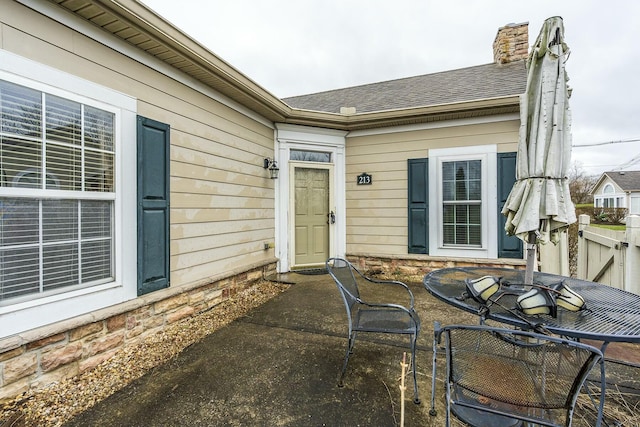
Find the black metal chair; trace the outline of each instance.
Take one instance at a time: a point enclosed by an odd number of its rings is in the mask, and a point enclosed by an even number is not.
[[[434,352],[433,379],[436,373],[435,353],[437,344],[444,338],[447,371],[445,380],[446,406],[446,426],[450,426],[450,414],[473,426],[521,426],[523,422],[549,426],[570,426],[577,398],[591,370],[603,357],[600,350],[591,346],[562,338],[517,330],[478,325],[453,325],[442,327],[436,322],[434,329]],[[432,381],[431,414],[435,416],[435,381]]]
[[[345,259],[337,258],[329,258],[326,263],[327,270],[336,283],[345,304],[348,321],[348,344],[338,385],[342,388],[347,365],[355,343],[357,332],[366,332],[410,335],[411,343],[411,360],[413,372],[414,392],[414,403],[420,404],[416,373],[416,345],[418,334],[420,330],[420,319],[414,309],[414,296],[406,284],[398,281],[388,281],[378,280],[367,277]],[[408,307],[395,303],[370,302],[362,300],[358,285],[359,278],[374,284],[393,285],[401,287],[407,292]]]

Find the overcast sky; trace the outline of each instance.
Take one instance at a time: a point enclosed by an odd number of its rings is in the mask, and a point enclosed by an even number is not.
[[[567,67],[573,93],[570,101],[573,117],[573,159],[587,174],[597,174],[633,162],[626,170],[640,170],[640,28],[637,20],[640,16],[640,2],[633,0],[547,0],[525,1],[502,0],[254,0],[143,0],[148,6],[234,67],[279,98],[490,63],[493,59],[492,44],[498,28],[510,23],[529,22],[529,45],[534,43],[545,19],[552,16],[562,16],[565,28],[565,39],[572,52]],[[611,143],[584,148],[575,145]]]

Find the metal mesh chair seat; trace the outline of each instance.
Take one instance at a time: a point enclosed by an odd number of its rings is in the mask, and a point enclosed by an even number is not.
[[[547,424],[544,420],[562,420],[566,414],[565,408],[551,408],[549,407],[541,408],[531,404],[531,402],[521,402],[526,404],[520,405],[489,398],[483,395],[459,387],[453,386],[451,392],[452,400],[459,408],[464,407],[458,402],[471,403],[464,409],[473,408],[477,408],[478,403],[483,406],[483,410],[478,412],[483,415],[477,417],[477,421],[467,422],[473,426],[480,427],[486,424],[482,420],[489,420],[488,425],[492,427],[497,427],[503,424],[493,421],[494,414],[509,414],[501,417],[511,421],[506,424],[522,426],[524,425],[520,419],[511,415],[512,413],[525,414],[528,420],[536,420],[535,424],[530,423],[529,425],[560,425],[564,426],[566,424],[555,423]],[[454,413],[465,412],[453,409]]]
[[[414,400],[416,404],[420,403],[417,384],[416,363],[416,346],[418,334],[420,330],[420,319],[414,309],[414,298],[413,294],[406,284],[398,281],[388,281],[372,279],[364,275],[346,260],[339,258],[330,258],[326,263],[326,268],[338,287],[346,308],[348,324],[348,344],[338,385],[342,387],[350,355],[352,354],[357,332],[385,333],[390,334],[405,334],[410,336],[414,389]],[[389,285],[405,290],[408,304],[403,305],[396,302],[374,302],[366,301],[361,297],[358,280],[378,285]]]
[[[447,426],[452,407],[471,409],[500,416],[548,426],[563,426],[571,424],[576,400],[581,388],[593,366],[601,360],[603,354],[594,347],[565,339],[521,331],[484,326],[454,325],[441,328],[437,323],[435,328],[434,347],[444,335],[447,367],[445,385],[447,400]],[[473,425],[493,425],[476,413],[475,420],[463,420]],[[435,406],[432,394],[432,411]]]
[[[399,334],[415,334],[416,328],[413,318],[403,310],[389,309],[384,309],[370,310],[360,309],[357,313],[357,317],[354,323],[354,330],[366,332],[394,333]]]
[[[486,400],[493,400],[515,406],[549,409],[565,408],[567,404],[567,392],[571,387],[575,377],[569,378],[557,372],[547,372],[541,367],[532,367],[528,361],[498,356],[480,356],[476,353],[470,352],[465,353],[458,351],[456,355],[457,370],[459,375],[456,380],[456,385],[461,399],[468,395],[484,396]],[[541,390],[540,384],[541,376],[546,376],[545,390]],[[513,388],[513,383],[518,383],[517,387]]]

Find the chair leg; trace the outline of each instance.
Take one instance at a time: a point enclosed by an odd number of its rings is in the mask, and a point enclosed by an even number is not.
[[[346,373],[349,358],[352,352],[355,342],[356,337],[356,333],[352,332],[349,337],[348,342],[347,348],[345,356],[341,373],[339,379],[338,383],[338,387],[343,387],[344,385],[343,379]]]
[[[417,334],[413,334],[412,337],[411,347],[412,353],[413,378],[414,388],[414,404],[420,404],[421,402],[419,397],[417,381],[417,373],[416,356],[417,338]]]

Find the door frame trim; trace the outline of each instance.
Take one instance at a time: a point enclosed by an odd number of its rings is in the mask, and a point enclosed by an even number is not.
[[[293,261],[291,249],[291,227],[293,220],[291,213],[291,174],[290,163],[310,165],[319,165],[323,167],[333,166],[333,174],[330,173],[330,206],[335,207],[336,221],[330,231],[330,239],[329,256],[344,256],[346,249],[346,217],[345,194],[345,149],[347,132],[305,126],[277,123],[274,142],[275,156],[280,167],[280,176],[276,181],[275,208],[275,241],[277,262],[277,271],[282,273],[290,271]],[[300,162],[290,162],[290,150],[303,150],[330,152],[332,163]]]

